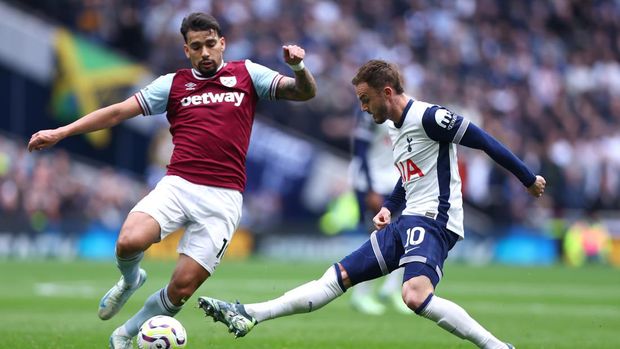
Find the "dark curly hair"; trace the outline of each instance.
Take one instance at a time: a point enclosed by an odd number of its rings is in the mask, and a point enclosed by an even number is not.
[[[181,26],[180,31],[186,43],[187,41],[187,34],[189,30],[196,31],[203,31],[214,30],[219,37],[223,37],[220,26],[217,20],[212,16],[208,14],[200,12],[194,12],[185,17],[182,22]]]

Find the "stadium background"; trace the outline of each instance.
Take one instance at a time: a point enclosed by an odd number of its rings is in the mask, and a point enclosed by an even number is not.
[[[4,276],[35,260],[55,267],[57,261],[104,261],[109,270],[117,232],[127,212],[163,174],[171,150],[165,117],[138,117],[111,130],[66,139],[50,150],[35,154],[26,153],[26,143],[32,132],[65,124],[91,110],[125,98],[157,76],[189,65],[182,53],[179,27],[182,17],[194,10],[210,12],[220,20],[227,40],[226,60],[248,58],[289,75],[290,71],[279,56],[281,43],[298,43],[307,50],[306,64],[316,76],[319,89],[317,97],[306,103],[263,102],[259,107],[248,157],[248,186],[245,196],[242,226],[226,257],[322,261],[340,257],[366,238],[346,231],[351,223],[347,171],[353,112],[358,105],[349,81],[359,65],[374,57],[397,62],[404,73],[407,91],[417,99],[442,104],[478,123],[515,151],[531,168],[547,177],[548,189],[543,200],[530,200],[519,182],[492,163],[485,154],[459,147],[460,168],[464,181],[467,238],[451,253],[451,261],[472,265],[518,265],[528,269],[564,265],[593,267],[614,284],[612,290],[618,290],[620,255],[620,3],[616,1],[504,1],[496,0],[412,1],[311,0],[303,1],[91,0],[0,0],[0,101],[4,114],[0,119],[0,257]],[[151,262],[174,257],[174,243],[169,241],[150,251]],[[618,291],[607,313],[618,318]]]
[[[164,117],[137,118],[114,129],[65,140],[54,149],[40,154],[26,154],[24,144],[34,131],[67,123],[91,110],[125,98],[154,77],[187,65],[178,28],[182,17],[193,10],[210,11],[221,21],[227,40],[226,60],[249,58],[290,75],[280,56],[280,43],[299,43],[308,50],[307,64],[314,73],[320,87],[317,97],[308,103],[261,103],[248,157],[248,186],[245,198],[243,226],[258,252],[314,256],[335,243],[321,244],[322,232],[338,233],[348,225],[346,200],[337,200],[348,188],[347,167],[355,97],[349,81],[358,65],[376,56],[397,62],[404,72],[407,89],[414,97],[447,106],[478,123],[509,146],[537,172],[545,175],[549,184],[544,200],[532,201],[519,183],[479,152],[460,149],[469,239],[460,249],[467,258],[524,263],[554,263],[559,260],[566,233],[576,221],[578,231],[620,238],[620,84],[618,3],[611,1],[449,1],[445,2],[409,1],[374,2],[354,1],[137,1],[18,1],[0,3],[2,32],[0,96],[6,117],[1,118],[0,229],[3,243],[0,256],[73,254],[82,257],[110,257],[114,237],[127,211],[162,175],[171,150]],[[620,244],[609,239],[594,250],[620,264]],[[338,214],[320,218],[339,202],[345,202]]]

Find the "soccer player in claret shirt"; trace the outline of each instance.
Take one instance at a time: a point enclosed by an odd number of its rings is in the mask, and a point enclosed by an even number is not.
[[[498,339],[476,321],[460,306],[435,294],[435,289],[442,277],[444,261],[457,241],[464,238],[461,181],[457,167],[456,144],[484,151],[495,161],[516,176],[533,197],[542,197],[546,183],[544,178],[533,174],[529,168],[501,143],[468,120],[440,106],[418,101],[405,94],[400,73],[394,65],[380,60],[371,60],[361,67],[352,81],[363,111],[370,113],[377,124],[386,123],[393,146],[393,160],[401,175],[391,195],[373,219],[376,230],[367,242],[327,270],[322,277],[287,292],[281,297],[266,302],[251,304],[233,304],[207,297],[199,297],[199,306],[211,317],[226,324],[237,337],[247,334],[257,323],[282,316],[316,310],[343,294],[349,288],[361,282],[377,278],[400,267],[404,268],[402,299],[413,312],[434,322],[447,331],[482,348],[491,349],[510,349],[515,347]],[[392,222],[390,215],[405,202],[406,206],[399,218]]]
[[[68,125],[55,129],[39,131],[32,136],[28,145],[29,151],[45,149],[54,145],[66,137],[111,127],[134,116],[167,113],[174,149],[166,174],[152,191],[131,210],[122,226],[116,245],[116,260],[122,277],[100,300],[98,315],[103,321],[112,318],[122,307],[133,293],[144,284],[147,274],[139,265],[145,250],[179,228],[184,227],[185,232],[178,245],[179,258],[169,283],[149,297],[140,311],[113,332],[110,338],[110,348],[132,348],[132,340],[145,320],[155,315],[175,315],[203,282],[212,274],[219,263],[240,221],[243,191],[246,183],[245,162],[256,105],[259,99],[279,99],[303,101],[313,98],[316,93],[316,83],[310,71],[304,67],[305,50],[295,45],[283,46],[284,61],[294,70],[294,78],[288,77],[249,60],[225,62],[223,58],[226,42],[216,19],[205,13],[192,13],[183,19],[181,26],[184,53],[191,63],[191,69],[183,69],[160,77],[125,101],[95,111]]]

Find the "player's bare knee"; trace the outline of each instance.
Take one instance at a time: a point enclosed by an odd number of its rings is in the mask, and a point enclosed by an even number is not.
[[[124,258],[129,258],[143,251],[142,247],[138,244],[136,240],[131,237],[130,234],[125,234],[121,233],[118,238],[116,244],[116,252],[117,256]]]
[[[428,295],[429,294],[425,295],[419,292],[417,292],[413,290],[408,290],[403,292],[403,300],[406,305],[412,310],[415,311],[423,304],[425,300]]]
[[[139,253],[144,251],[153,243],[157,241],[153,235],[146,231],[136,228],[131,225],[124,225],[122,228],[116,243],[116,255],[123,258],[129,258]]]
[[[404,303],[412,310],[415,311],[419,309],[425,302],[429,295],[433,292],[433,288],[428,286],[426,282],[419,282],[416,280],[410,280],[403,284],[402,295]]]

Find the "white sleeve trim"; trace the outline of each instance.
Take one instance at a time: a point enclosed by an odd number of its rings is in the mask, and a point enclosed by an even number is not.
[[[276,100],[277,98],[276,94],[278,85],[280,81],[283,77],[283,75],[279,74],[277,74],[272,81],[271,85],[270,86],[270,90],[269,97],[270,95],[270,100]]]
[[[458,144],[460,144],[460,142],[469,125],[470,121],[466,119],[464,119],[455,135],[454,140],[453,138],[453,143]]]
[[[151,115],[151,112],[147,102],[141,92],[141,90],[134,95],[136,98],[143,112],[142,114],[145,116]]]

